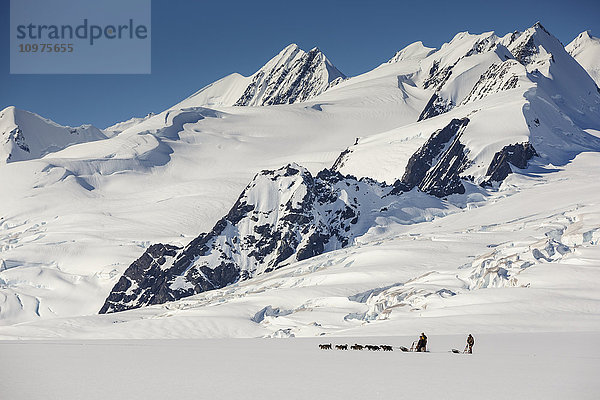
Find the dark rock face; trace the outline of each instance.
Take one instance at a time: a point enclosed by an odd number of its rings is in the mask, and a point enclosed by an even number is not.
[[[335,161],[331,168],[332,171],[340,171],[343,166],[344,166],[348,156],[353,152],[348,148],[341,152],[340,154]]]
[[[272,271],[288,263],[305,259],[349,245],[355,237],[363,235],[379,213],[372,211],[384,208],[398,200],[386,195],[392,188],[368,179],[359,180],[327,169],[313,177],[308,170],[293,164],[274,171],[262,171],[249,184],[226,216],[216,223],[210,232],[201,234],[184,248],[159,244],[152,246],[128,268],[111,292],[99,313],[110,313],[175,300],[209,290],[217,289],[254,276]]]
[[[470,50],[466,53],[465,58],[473,55],[480,54],[493,50],[497,45],[496,41],[491,37],[484,37],[476,42]]]
[[[424,120],[435,116],[440,115],[450,110],[454,107],[454,104],[450,101],[445,100],[436,93],[434,93],[419,116],[418,121]]]
[[[100,311],[100,314],[119,311],[134,307],[141,302],[147,304],[154,304],[158,301],[168,301],[163,299],[165,290],[163,280],[157,279],[160,275],[161,267],[170,262],[180,248],[175,246],[160,244],[156,244],[149,247],[144,254],[131,265],[113,288]],[[140,286],[146,289],[141,292],[137,290]]]
[[[535,57],[539,52],[536,42],[536,35],[540,34],[547,36],[552,36],[538,21],[531,29],[525,32],[523,38],[520,37],[509,46],[514,57],[517,60],[523,65],[527,65],[533,62]],[[514,45],[515,42],[521,42],[517,45]]]
[[[436,60],[430,69],[428,78],[425,79],[422,86],[426,89],[431,88],[429,87],[438,89],[442,87],[446,82],[450,78],[454,64],[449,66],[444,67],[440,67],[440,63],[439,60]]]
[[[529,38],[520,45],[512,50],[514,56],[521,64],[527,65],[531,60],[532,56],[537,55],[538,51],[535,45],[534,37],[532,34]]]
[[[21,129],[17,127],[9,133],[8,137],[13,139],[16,145],[22,150],[30,154],[30,150],[25,138]]]
[[[485,37],[475,42],[473,46],[464,55],[460,57],[452,64],[442,66],[439,60],[435,60],[432,65],[427,76],[423,82],[423,86],[426,90],[430,88],[436,91],[432,96],[418,118],[419,121],[446,113],[457,105],[450,99],[446,99],[441,96],[440,92],[452,75],[455,66],[464,58],[494,50],[498,45],[493,37]]]
[[[461,104],[464,104],[481,99],[491,94],[512,89],[518,87],[518,76],[514,74],[511,70],[518,62],[515,60],[510,59],[500,64],[492,64],[473,87],[469,94],[465,98]]]
[[[460,180],[460,175],[467,167],[469,162],[465,152],[465,146],[460,142],[460,138],[469,121],[468,117],[462,119],[454,119],[444,128],[435,132],[421,148],[409,159],[405,173],[400,182],[395,184],[396,191],[400,192],[417,187],[423,191],[436,196],[441,197],[457,193],[461,194],[466,191]]]
[[[481,186],[492,186],[493,182],[502,182],[507,176],[513,172],[509,164],[511,164],[518,168],[522,169],[526,168],[530,159],[538,155],[535,148],[528,142],[505,146],[501,151],[500,151],[495,154],[490,164],[486,173],[487,179],[481,183]]]

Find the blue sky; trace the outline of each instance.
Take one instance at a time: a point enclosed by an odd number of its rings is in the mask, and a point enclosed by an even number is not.
[[[93,124],[101,128],[134,116],[142,116],[152,111],[159,112],[183,99],[205,85],[233,72],[252,74],[286,45],[294,43],[307,50],[317,45],[338,68],[350,77],[368,71],[391,57],[396,51],[417,40],[431,47],[438,47],[460,31],[476,33],[493,30],[502,35],[516,29],[523,30],[540,20],[546,28],[565,44],[582,31],[590,29],[594,36],[600,36],[600,0],[551,0],[536,2],[507,0],[494,2],[474,1],[457,2],[432,0],[419,2],[373,0],[369,1],[342,0],[266,1],[222,1],[152,0],[152,75],[9,75],[9,0],[1,0],[0,21],[3,31],[0,46],[0,109],[10,105],[29,110],[66,125]]]

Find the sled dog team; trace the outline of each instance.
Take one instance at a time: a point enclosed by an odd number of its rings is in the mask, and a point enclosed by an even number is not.
[[[399,349],[405,352],[427,352],[427,336],[422,332],[418,341],[414,341],[410,349],[400,346]],[[361,350],[366,349],[372,351],[393,351],[393,347],[388,345],[365,345],[355,344],[349,347],[353,350]],[[474,338],[470,333],[467,338],[467,344],[462,353],[472,354],[473,344],[474,346]],[[322,350],[332,350],[334,345],[330,344],[319,344],[319,348]],[[348,350],[348,344],[342,344],[338,345],[335,345],[335,349],[340,350]],[[453,348],[452,352],[457,353],[461,352]]]

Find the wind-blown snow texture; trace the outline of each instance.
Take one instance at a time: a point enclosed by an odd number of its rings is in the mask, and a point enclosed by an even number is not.
[[[600,272],[597,166],[600,162],[600,93],[590,75],[539,22],[525,31],[505,35],[459,33],[437,51],[417,42],[398,52],[390,61],[358,77],[344,78],[316,48],[307,53],[290,45],[252,76],[229,75],[165,111],[118,124],[102,132],[90,127],[78,128],[79,135],[32,114],[10,108],[2,111],[3,154],[12,158],[0,166],[0,187],[4,188],[0,212],[0,338],[101,338],[359,336],[422,332],[598,331],[600,298],[594,285]]]

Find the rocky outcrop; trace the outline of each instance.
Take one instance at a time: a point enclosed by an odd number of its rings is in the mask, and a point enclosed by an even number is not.
[[[522,169],[526,168],[530,159],[538,155],[535,148],[528,142],[505,146],[502,150],[501,150],[495,154],[490,164],[486,173],[486,178],[481,184],[481,186],[491,186],[494,182],[498,183],[503,181],[508,175],[512,173],[511,164],[516,167]]]
[[[452,73],[452,70],[455,64],[450,65],[442,67],[439,60],[433,61],[433,63],[429,71],[428,76],[423,82],[423,87],[426,89],[430,88],[439,89],[443,86],[450,77]]]
[[[500,92],[512,89],[518,86],[519,79],[516,72],[519,64],[516,60],[511,59],[499,64],[492,64],[484,74],[482,74],[480,78],[469,93],[462,102],[463,105],[483,98],[489,95]]]
[[[395,183],[394,193],[402,192],[417,187],[422,191],[440,197],[458,193],[461,194],[465,192],[465,188],[461,182],[460,175],[469,165],[469,161],[465,153],[465,146],[460,142],[460,138],[469,121],[468,117],[461,119],[454,119],[445,127],[433,133],[426,143],[409,158],[405,172],[400,182]]]
[[[119,311],[134,307],[138,304],[154,304],[159,302],[163,302],[174,299],[168,295],[168,291],[164,284],[164,280],[159,279],[163,267],[168,267],[180,248],[175,246],[160,244],[156,244],[149,247],[142,256],[135,261],[131,265],[113,288],[100,311],[101,314]]]
[[[454,107],[454,104],[450,101],[443,99],[438,93],[434,93],[430,99],[421,113],[417,121],[419,121],[430,118],[435,116],[440,115],[450,110]]]
[[[519,61],[522,65],[527,65],[533,62],[540,51],[536,42],[536,36],[539,32],[551,37],[551,35],[541,24],[540,22],[536,22],[533,27],[529,29],[511,43],[509,48],[515,59]]]

